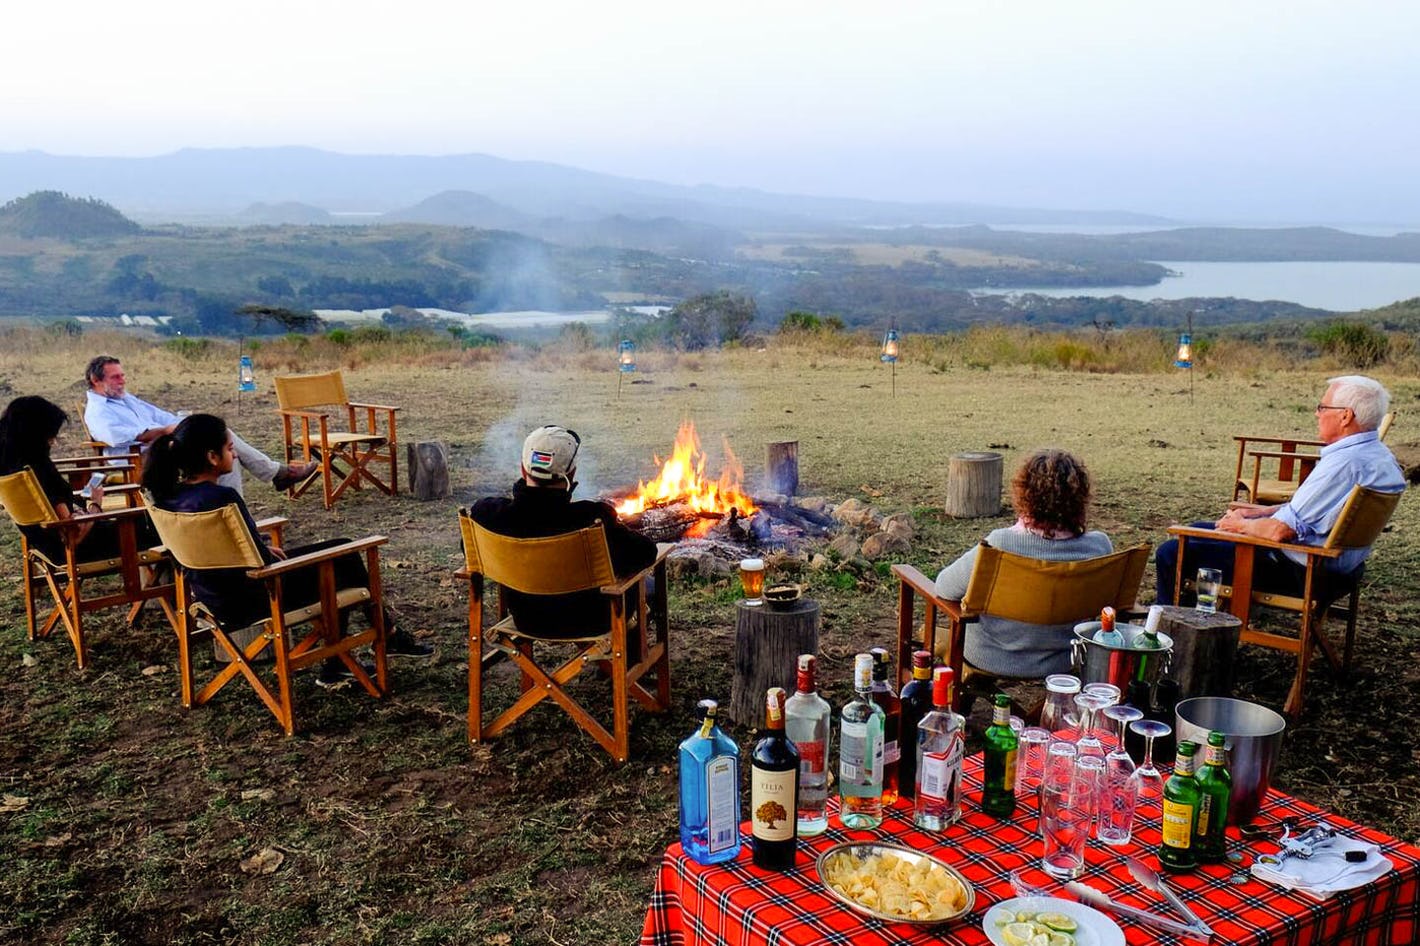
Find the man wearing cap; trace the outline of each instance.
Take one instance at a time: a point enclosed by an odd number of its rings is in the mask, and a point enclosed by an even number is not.
[[[564,534],[601,522],[604,527],[613,568],[618,576],[629,576],[653,563],[657,553],[655,543],[621,524],[612,506],[602,501],[572,501],[580,439],[574,431],[551,424],[534,430],[525,440],[522,450],[521,478],[514,484],[512,497],[487,497],[476,502],[468,512],[473,520],[494,533],[514,538],[540,538]],[[570,637],[605,632],[610,624],[610,607],[604,596],[595,589],[567,595],[532,595],[504,589],[505,600],[516,622],[527,627],[547,628]]]
[[[1333,377],[1315,410],[1319,438],[1323,443],[1318,462],[1287,504],[1274,505],[1235,504],[1216,522],[1193,523],[1197,527],[1255,536],[1277,542],[1323,546],[1353,488],[1358,485],[1384,492],[1401,492],[1405,487],[1404,475],[1393,453],[1379,441],[1377,429],[1389,406],[1390,395],[1379,382],[1364,376]],[[1261,548],[1254,560],[1254,587],[1290,596],[1304,593],[1305,557],[1299,553]],[[1185,545],[1184,575],[1192,575],[1200,566],[1221,569],[1225,583],[1231,581],[1235,546],[1223,541],[1191,539]],[[1156,549],[1156,601],[1172,604],[1178,555],[1178,539],[1170,539]],[[1340,556],[1326,561],[1325,573],[1353,574],[1371,553],[1369,547],[1344,550]],[[1192,604],[1192,595],[1181,596],[1181,604]]]
[[[128,453],[136,446],[143,451],[160,436],[171,433],[182,418],[126,392],[126,376],[118,358],[100,354],[91,360],[86,369],[86,381],[89,387],[83,420],[92,437],[109,445],[106,452],[112,454]],[[265,455],[232,432],[235,453],[240,466],[278,490],[285,490],[317,472],[320,463],[298,464],[282,464]],[[243,494],[241,470],[235,468],[218,479],[220,484]]]

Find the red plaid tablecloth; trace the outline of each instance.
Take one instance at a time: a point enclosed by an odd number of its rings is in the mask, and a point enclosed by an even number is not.
[[[749,822],[741,826],[744,847],[735,862],[707,867],[691,861],[675,843],[663,858],[641,938],[641,946],[791,946],[877,946],[881,944],[989,944],[981,928],[982,916],[996,903],[1014,896],[1008,874],[1020,866],[1037,864],[1041,851],[1034,803],[1025,799],[1010,822],[999,822],[980,812],[981,756],[968,758],[965,769],[966,800],[963,819],[940,837],[913,828],[910,807],[899,801],[877,831],[846,831],[840,826],[832,800],[828,832],[801,841],[795,869],[785,873],[766,872],[751,865]],[[1228,878],[1240,868],[1231,864],[1205,866],[1192,873],[1168,876],[1169,882],[1215,932],[1213,944],[1413,944],[1420,936],[1420,849],[1330,814],[1325,819],[1347,834],[1378,844],[1395,867],[1375,882],[1320,902],[1256,880],[1236,886]],[[892,840],[935,855],[960,870],[976,889],[975,909],[959,921],[929,930],[866,918],[843,907],[822,891],[813,862],[821,851],[844,840]],[[1173,917],[1164,901],[1132,881],[1118,853],[1141,854],[1151,865],[1159,842],[1158,807],[1140,811],[1145,827],[1135,833],[1135,843],[1113,851],[1092,841],[1087,851],[1087,882],[1117,900]],[[1261,814],[1276,820],[1295,814],[1307,818],[1324,812],[1272,789]],[[1129,943],[1192,943],[1114,915]],[[1275,850],[1275,843],[1250,841],[1244,849],[1254,855]]]

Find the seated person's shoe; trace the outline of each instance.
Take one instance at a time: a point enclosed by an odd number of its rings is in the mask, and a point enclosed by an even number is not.
[[[419,658],[431,658],[434,652],[433,647],[414,638],[412,634],[402,629],[395,629],[386,637],[386,655]]]
[[[293,463],[285,465],[272,479],[272,487],[279,491],[285,491],[303,482],[320,470],[320,462],[314,460],[307,464]]]
[[[323,663],[316,679],[317,686],[327,689],[336,689],[347,686],[355,680],[354,674],[344,662],[336,658],[330,658]],[[376,669],[373,664],[361,661],[360,666],[371,679],[375,679]]]

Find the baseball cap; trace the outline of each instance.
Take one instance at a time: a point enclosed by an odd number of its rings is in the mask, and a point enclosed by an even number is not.
[[[553,481],[559,479],[570,483],[570,472],[574,467],[581,439],[575,431],[557,425],[547,425],[534,430],[524,441],[522,455],[522,466],[529,476],[540,481]]]

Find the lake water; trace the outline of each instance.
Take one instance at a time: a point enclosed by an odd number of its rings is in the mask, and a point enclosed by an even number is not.
[[[458,323],[470,328],[502,329],[540,329],[557,328],[575,322],[598,324],[606,323],[613,314],[608,310],[593,310],[574,312],[555,312],[534,310],[473,314],[433,308],[419,308],[420,312],[430,317]],[[317,309],[314,313],[324,320],[336,322],[379,322],[389,308],[361,310],[335,309]],[[628,306],[627,309],[643,314],[657,316],[669,308],[665,306]]]
[[[1381,307],[1400,300],[1420,297],[1420,263],[1352,262],[1213,262],[1155,261],[1180,275],[1168,277],[1157,285],[1072,288],[1025,288],[972,290],[978,294],[1007,294],[1029,292],[1051,297],[1099,297],[1120,296],[1141,301],[1198,297],[1230,297],[1261,301],[1287,301],[1310,307],[1342,312]]]

